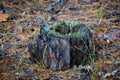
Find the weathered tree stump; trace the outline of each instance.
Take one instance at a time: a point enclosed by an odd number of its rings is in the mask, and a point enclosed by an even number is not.
[[[43,59],[44,64],[46,68],[54,70],[63,70],[72,67],[73,65],[77,65],[84,64],[90,55],[91,54],[93,54],[93,48],[92,35],[89,29],[83,24],[81,24],[77,22],[72,22],[66,21],[68,22],[60,22],[53,24],[55,25],[51,25],[44,27],[42,27],[40,31],[40,35],[38,37],[36,41],[36,43],[30,43],[29,46],[28,46],[31,57],[32,57],[38,60],[38,61],[42,59]]]

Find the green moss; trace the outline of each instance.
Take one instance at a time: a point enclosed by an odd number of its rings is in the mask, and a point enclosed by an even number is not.
[[[54,24],[47,27],[44,27],[44,31],[49,35],[47,36],[56,36],[64,38],[79,37],[80,38],[85,37],[89,37],[89,34],[85,34],[90,32],[90,30],[83,24],[81,24],[76,21],[77,22],[73,21],[74,22],[70,21],[72,22],[68,21],[64,21],[66,22],[62,22],[54,23]],[[56,30],[59,26],[59,30],[56,31]],[[63,32],[65,33],[67,34],[63,34]],[[64,27],[61,26],[65,25],[64,26]]]

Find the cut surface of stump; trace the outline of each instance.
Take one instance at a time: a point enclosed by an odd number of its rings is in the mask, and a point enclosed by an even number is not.
[[[36,46],[33,45],[35,44],[31,43],[30,42],[30,46],[29,44],[28,47],[31,57],[35,58],[39,60],[43,60],[43,62],[46,68],[54,70],[63,70],[71,67],[75,65],[85,64],[88,60],[90,55],[92,55],[94,53],[93,46],[92,35],[89,29],[83,24],[78,23],[80,22],[75,22],[67,21],[65,22],[58,22],[52,25],[46,26],[45,27],[41,27],[40,34],[37,39],[36,42]],[[33,52],[32,49],[35,49]],[[33,48],[34,47],[36,48]]]

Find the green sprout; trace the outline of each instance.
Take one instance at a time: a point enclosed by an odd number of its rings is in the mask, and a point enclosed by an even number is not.
[[[112,58],[112,67],[115,63],[115,60],[116,59]]]
[[[97,9],[96,13],[99,15],[103,15],[105,13],[106,9],[107,8],[101,7],[98,9]]]

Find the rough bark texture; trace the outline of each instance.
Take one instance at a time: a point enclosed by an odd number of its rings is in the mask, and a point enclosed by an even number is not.
[[[60,22],[56,23],[53,25],[51,25],[44,27],[41,28],[40,34],[37,39],[36,42],[37,43],[30,43],[29,46],[28,46],[31,57],[35,58],[35,59],[39,60],[43,59],[44,64],[46,68],[54,70],[61,70],[69,68],[75,65],[85,64],[88,59],[89,55],[94,53],[93,49],[92,34],[91,34],[89,29],[83,24],[81,24],[77,22],[71,22],[67,21],[69,22]]]

